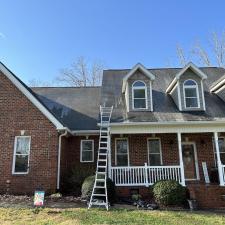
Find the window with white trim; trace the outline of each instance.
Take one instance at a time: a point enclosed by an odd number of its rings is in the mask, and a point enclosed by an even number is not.
[[[225,137],[218,137],[218,142],[220,155],[221,163],[225,165]],[[215,165],[217,168],[217,155],[216,151],[214,137],[213,139],[213,145],[214,153]]]
[[[94,140],[81,140],[80,149],[80,162],[94,162]]]
[[[115,148],[116,156],[116,165],[119,166],[128,166],[129,164],[129,156],[128,143],[128,139],[126,138],[119,138],[121,139],[116,139],[115,144],[116,150]]]
[[[162,161],[161,146],[161,142],[159,138],[149,138],[148,141],[148,161],[150,166],[158,166],[162,165]]]
[[[13,168],[12,170],[13,174],[27,174],[29,169],[29,159],[30,151],[31,137],[29,136],[17,136],[15,137],[14,148],[13,164]]]
[[[197,81],[192,80],[188,79],[190,80],[186,80],[183,85],[184,94],[184,98],[185,108],[198,108],[200,107],[199,100],[198,86],[196,82]]]
[[[146,84],[142,81],[135,81],[132,86],[132,103],[133,109],[147,109],[147,89]]]

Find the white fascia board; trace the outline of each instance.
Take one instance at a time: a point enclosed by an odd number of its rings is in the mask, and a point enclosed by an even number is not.
[[[41,111],[43,115],[44,115],[54,124],[57,129],[61,129],[65,128],[45,107],[45,106],[42,105],[27,89],[15,76],[15,75],[1,63],[0,64],[0,70],[23,94]]]
[[[225,132],[225,122],[221,123],[214,123],[208,124],[210,123],[189,123],[191,122],[184,124],[180,123],[176,124],[160,124],[162,125],[156,124],[151,124],[127,126],[111,126],[110,133],[113,134],[141,134],[162,133],[202,133],[221,132]]]
[[[225,83],[225,79],[222,80],[218,83],[212,87],[210,88],[210,92],[214,92],[217,93],[221,90]]]
[[[137,63],[130,71],[123,79],[122,91],[124,94],[126,87],[127,81],[138,69],[144,73],[150,80],[154,80],[155,79],[155,75],[148,71],[141,63]]]
[[[98,130],[74,130],[70,132],[75,136],[86,135],[99,135],[100,131]]]

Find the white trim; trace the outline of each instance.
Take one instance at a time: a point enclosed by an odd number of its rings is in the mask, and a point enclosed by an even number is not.
[[[200,180],[199,169],[198,161],[197,152],[196,143],[194,142],[182,142],[182,158],[183,156],[183,145],[191,145],[193,146],[195,162],[196,178],[192,179],[187,179],[185,178],[186,181]]]
[[[217,153],[216,151],[214,137],[212,137],[213,150],[214,154],[214,164],[216,168],[217,166],[217,158],[215,157]],[[218,142],[219,140],[219,139],[223,139],[225,145],[225,136],[218,136]],[[225,151],[221,152],[220,148],[219,151],[220,155],[221,153],[224,154],[225,154]],[[222,166],[222,161],[221,164]]]
[[[94,135],[99,135],[100,133],[100,131],[98,130],[73,130],[75,131],[71,131],[71,134],[75,136],[79,136]]]
[[[202,98],[203,110],[206,110],[205,100],[204,91],[203,82],[201,79],[201,86]]]
[[[83,163],[87,163],[94,162],[94,140],[92,139],[84,139],[80,140],[80,162]],[[82,152],[83,148],[82,149],[83,145],[83,142],[86,142],[84,141],[88,141],[92,142],[92,151],[91,149],[92,153],[92,160],[90,161],[83,161],[82,158],[82,154],[83,150]]]
[[[51,122],[55,125],[57,129],[63,129],[64,127],[44,106],[27,90],[24,85],[20,82],[19,81],[12,72],[1,63],[0,64],[0,70],[23,94],[39,109]]]
[[[222,85],[220,88],[213,92],[217,94],[218,93],[224,89],[225,87],[225,85]]]
[[[122,92],[124,93],[126,88],[127,82],[127,81],[138,69],[142,71],[150,80],[154,80],[155,79],[155,75],[154,75],[145,68],[142,64],[138,63],[137,63],[130,71],[123,79]]]
[[[31,136],[15,136],[14,143],[13,157],[12,170],[12,174],[15,175],[25,175],[29,173],[29,168],[30,162],[29,164],[30,159],[30,155],[31,143]],[[29,138],[29,152],[28,154],[24,154],[24,155],[28,155],[28,159],[27,172],[15,172],[16,155],[16,150],[17,142],[18,138]]]
[[[172,94],[174,92],[178,85],[178,81],[173,87],[169,93],[170,94]]]
[[[180,168],[181,172],[181,183],[184,187],[185,185],[184,169],[183,159],[182,150],[182,139],[181,134],[179,131],[177,134],[178,147],[179,159]]]
[[[169,93],[171,89],[176,82],[177,81],[179,80],[180,76],[184,73],[189,69],[191,69],[202,79],[207,79],[207,75],[201,71],[198,67],[191,62],[190,61],[189,63],[175,75],[175,77],[169,85],[167,89],[166,88],[166,93]]]
[[[124,137],[120,138],[115,138],[115,166],[117,166],[117,147],[116,143],[117,145],[117,140],[126,140],[127,142],[127,150],[128,164],[127,166],[130,166],[130,162],[129,151],[129,139],[126,137],[122,138]],[[119,165],[118,167],[120,167]]]
[[[148,100],[147,91],[147,87],[145,82],[141,80],[137,80],[133,82],[132,87],[132,110],[138,111],[139,110],[144,110],[148,109]],[[142,90],[145,89],[145,105],[147,106],[144,108],[135,108],[134,105],[134,90]],[[134,84],[138,82],[141,82],[146,86],[142,87],[134,87]],[[144,98],[140,98],[140,99],[144,99]],[[135,99],[137,99],[136,97]]]
[[[184,81],[183,84],[183,94],[184,104],[184,108],[189,110],[190,109],[199,109],[200,107],[199,91],[198,84],[195,80],[191,79],[188,79]],[[198,106],[196,107],[187,107],[186,104],[186,96],[185,89],[192,89],[195,88],[197,97],[197,102]],[[188,81],[189,81],[189,80],[194,82],[196,84],[194,85],[190,85],[188,86],[184,84]]]
[[[160,165],[157,166],[162,166],[163,164],[162,155],[162,151],[161,138],[159,137],[150,137],[148,138],[147,139],[147,144],[148,158],[148,165],[151,166],[150,164],[150,160],[149,155],[152,154],[159,154],[160,156]],[[150,153],[149,142],[149,140],[159,140],[159,149],[160,147],[159,152],[160,153]]]
[[[153,101],[152,88],[152,81],[150,81],[150,103],[151,111],[153,111]]]
[[[223,84],[224,87],[225,82],[225,78],[218,83],[212,87],[210,87],[210,92],[218,92],[217,88],[218,89],[219,88],[220,89]],[[224,76],[224,75],[223,74],[223,76]]]
[[[178,91],[178,107],[181,112],[182,110],[181,98],[180,89],[180,83],[178,80],[177,85],[178,83],[177,89],[178,87],[177,93]]]

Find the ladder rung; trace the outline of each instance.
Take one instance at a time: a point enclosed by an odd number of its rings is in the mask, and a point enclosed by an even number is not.
[[[96,166],[99,168],[106,168],[106,166]]]
[[[107,187],[104,186],[95,186],[95,188],[101,188],[102,189]]]
[[[106,159],[98,159],[98,161],[102,162],[106,162],[108,160]]]
[[[101,203],[95,202],[91,202],[91,205],[103,206],[107,206],[109,204],[105,203]]]
[[[104,174],[105,176],[106,172],[107,171],[104,172],[100,172],[98,171],[95,173],[100,174]]]
[[[104,142],[102,141],[99,143],[103,144],[107,144],[109,142]]]
[[[96,181],[99,182],[105,182],[105,179],[103,179],[97,178]]]
[[[104,156],[102,155],[106,156],[108,154],[106,153],[99,153],[99,155]]]
[[[97,194],[93,193],[93,196],[104,196],[105,198],[106,194]]]

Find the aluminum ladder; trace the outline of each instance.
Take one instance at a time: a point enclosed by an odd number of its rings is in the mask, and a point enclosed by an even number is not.
[[[88,207],[88,209],[92,207],[93,206],[105,206],[108,211],[109,205],[107,193],[107,186],[106,182],[107,178],[108,156],[108,154],[110,146],[110,141],[109,128],[111,116],[113,108],[114,107],[104,107],[100,106],[100,130],[99,145],[97,161],[97,165],[96,169],[95,180],[90,200]]]

